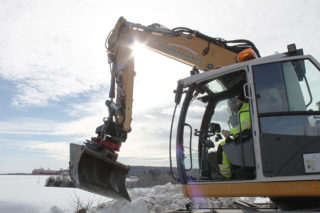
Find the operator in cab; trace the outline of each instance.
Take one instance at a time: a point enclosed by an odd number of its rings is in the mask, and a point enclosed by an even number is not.
[[[219,144],[218,151],[218,160],[220,172],[224,178],[230,179],[232,177],[231,164],[229,161],[228,157],[224,151],[223,150],[223,146],[227,144],[228,143],[234,142],[235,137],[241,133],[246,134],[248,134],[250,128],[251,130],[251,125],[250,110],[248,100],[242,92],[241,94],[236,97],[237,99],[236,105],[237,107],[237,111],[239,119],[239,125],[229,131],[227,130],[222,130],[222,134],[225,138],[225,141],[223,141]]]

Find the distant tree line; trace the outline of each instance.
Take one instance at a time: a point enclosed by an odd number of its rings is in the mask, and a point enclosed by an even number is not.
[[[171,173],[170,168],[166,167],[141,167],[135,168],[134,166],[129,174],[129,175],[138,177],[137,181],[133,182],[127,182],[127,186],[128,188],[137,187],[151,187],[157,185],[162,185],[170,182],[174,184],[177,183],[172,177]],[[173,176],[177,177],[177,173],[175,171]]]
[[[157,185],[163,185],[169,182],[173,184],[179,183],[172,178],[171,172],[169,167],[156,167],[136,166],[132,166],[127,176],[129,179],[126,183],[127,188],[142,187],[151,187]],[[51,187],[49,186],[56,187],[75,187],[70,177],[69,176],[68,172],[65,172],[60,175],[51,176],[47,178],[45,186]],[[175,168],[173,168],[174,173],[174,177],[178,177],[178,175]],[[130,179],[135,179],[131,182]],[[135,178],[129,178],[133,176]]]

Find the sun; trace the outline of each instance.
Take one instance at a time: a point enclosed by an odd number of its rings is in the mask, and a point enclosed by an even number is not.
[[[135,58],[143,58],[144,55],[145,57],[145,53],[147,50],[146,44],[145,46],[143,43],[136,41],[133,44],[131,50],[132,48],[132,54],[134,57]]]

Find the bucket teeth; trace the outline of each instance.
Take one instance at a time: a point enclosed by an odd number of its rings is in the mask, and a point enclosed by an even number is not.
[[[126,177],[131,167],[115,161],[116,158],[112,158],[104,153],[103,154],[88,147],[84,145],[70,144],[70,175],[75,184],[75,186],[81,189],[109,197],[117,199],[124,199],[130,201],[130,197],[125,186],[126,182]]]

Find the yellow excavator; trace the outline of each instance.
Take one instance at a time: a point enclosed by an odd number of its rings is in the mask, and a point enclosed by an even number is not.
[[[106,45],[111,72],[111,78],[109,98],[106,102],[109,115],[104,120],[103,124],[96,129],[96,135],[82,145],[70,144],[70,175],[76,187],[113,198],[131,200],[124,183],[130,167],[117,161],[119,149],[131,130],[134,72],[133,44],[138,41],[151,50],[193,67],[189,77],[179,80],[175,93],[176,109],[184,97],[176,129],[176,157],[178,177],[173,177],[180,181],[184,195],[190,197],[268,197],[282,208],[319,208],[320,202],[320,89],[318,84],[320,65],[312,56],[303,54],[303,49],[296,49],[295,45],[288,45],[288,52],[262,57],[253,43],[242,39],[228,41],[220,38],[210,37],[192,29],[181,27],[169,29],[159,24],[154,24],[147,26],[129,22],[121,16],[106,40]],[[248,103],[251,123],[245,131],[240,131],[229,141],[221,136],[221,130],[229,130],[241,125],[236,100],[239,95],[244,96]],[[221,152],[218,147],[222,147],[224,155],[228,156],[231,168],[229,177],[216,176],[219,171],[216,166],[221,160]],[[225,139],[227,143],[223,146],[219,146],[219,142]],[[172,120],[170,139],[171,143],[173,120]]]

